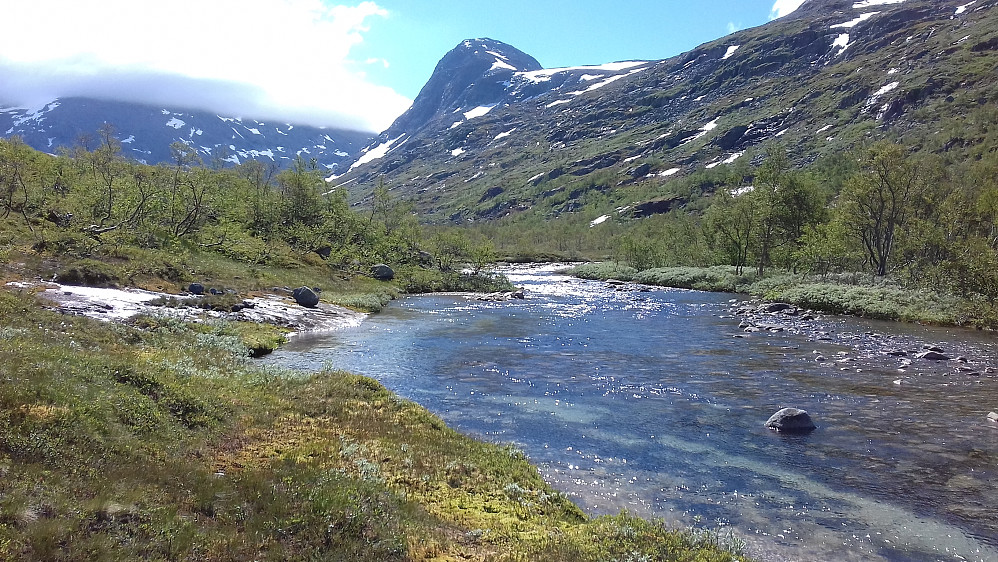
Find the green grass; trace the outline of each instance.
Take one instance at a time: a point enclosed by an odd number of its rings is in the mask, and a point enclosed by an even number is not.
[[[454,432],[424,408],[401,399],[370,378],[333,371],[305,374],[259,367],[249,359],[247,342],[256,337],[252,326],[225,324],[193,325],[174,320],[141,318],[126,326],[48,312],[27,292],[2,290],[0,300],[0,559],[19,560],[728,560],[737,559],[714,533],[667,530],[662,524],[627,516],[588,518],[566,498],[549,487],[523,453],[511,447],[480,442]]]
[[[924,323],[942,325],[965,325],[993,328],[997,325],[994,307],[930,290],[905,288],[888,280],[874,280],[868,275],[858,274],[822,277],[775,272],[759,279],[753,270],[737,274],[732,266],[658,268],[641,271],[611,262],[582,264],[567,271],[580,278],[599,280],[615,279],[651,285],[719,292],[743,293],[773,301],[780,301],[822,312],[851,315],[886,320]]]

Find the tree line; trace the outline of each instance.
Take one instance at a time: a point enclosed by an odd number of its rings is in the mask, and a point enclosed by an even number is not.
[[[29,239],[36,250],[81,257],[112,255],[126,247],[172,251],[180,249],[213,252],[250,264],[289,265],[289,261],[320,258],[331,266],[348,269],[379,263],[433,267],[446,271],[466,262],[474,262],[476,270],[485,268],[494,256],[488,241],[459,229],[425,229],[418,224],[412,208],[380,185],[372,195],[373,205],[368,209],[352,209],[344,190],[326,182],[327,172],[313,160],[298,156],[285,170],[253,159],[229,168],[216,162],[205,163],[193,147],[178,141],[171,146],[172,160],[169,164],[147,165],[125,157],[113,127],[105,124],[95,136],[55,155],[35,151],[16,137],[0,140],[0,215],[10,240]]]

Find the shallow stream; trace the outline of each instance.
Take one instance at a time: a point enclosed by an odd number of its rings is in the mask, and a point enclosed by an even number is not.
[[[723,527],[748,542],[748,553],[763,560],[998,560],[998,425],[985,419],[989,411],[998,411],[998,339],[990,334],[834,317],[766,316],[767,330],[749,333],[739,328],[741,297],[681,290],[622,287],[558,276],[550,267],[518,267],[507,272],[514,284],[525,287],[527,299],[485,303],[465,294],[406,297],[355,327],[299,337],[264,361],[298,369],[338,368],[372,376],[397,393],[429,408],[454,428],[486,440],[516,443],[540,468],[547,480],[592,514],[630,512],[686,526]],[[811,414],[819,428],[806,436],[783,436],[762,426],[770,415],[785,405],[803,408]],[[914,357],[927,344],[966,361],[930,361]]]

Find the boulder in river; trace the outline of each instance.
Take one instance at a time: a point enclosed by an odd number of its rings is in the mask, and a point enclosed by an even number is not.
[[[812,431],[817,428],[806,411],[796,408],[783,408],[771,416],[765,424],[766,427],[776,431],[788,433],[804,433]]]
[[[371,267],[371,274],[373,278],[382,281],[389,281],[394,279],[395,273],[391,267],[385,264],[377,264]]]
[[[319,296],[310,288],[306,286],[303,286],[296,289],[292,292],[292,296],[299,305],[310,308],[315,308],[319,303]]]
[[[950,360],[950,357],[938,351],[931,350],[929,351],[922,352],[916,355],[917,358],[935,361],[945,361]]]
[[[998,412],[993,412],[993,411],[988,414],[987,418],[989,421],[998,423]]]
[[[780,312],[792,309],[793,307],[792,305],[785,303],[770,303],[762,306],[761,309],[763,312],[772,313]]]

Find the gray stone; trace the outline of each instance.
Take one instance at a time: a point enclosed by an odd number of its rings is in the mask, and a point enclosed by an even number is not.
[[[203,295],[205,290],[203,284],[195,282],[190,284],[187,291],[195,295]]]
[[[296,289],[292,292],[292,296],[299,305],[310,308],[315,308],[319,303],[319,297],[311,288],[304,286]]]
[[[790,433],[803,433],[812,431],[817,428],[806,411],[795,408],[783,408],[771,416],[765,424],[766,427],[776,431]]]
[[[987,415],[987,419],[992,422],[998,423],[998,412],[994,412],[992,411]]]
[[[772,313],[784,311],[793,308],[792,305],[785,303],[772,303],[761,306],[761,310],[765,312]]]
[[[394,279],[395,273],[392,268],[385,264],[377,264],[371,267],[371,274],[373,278],[382,281],[389,281]]]
[[[920,353],[916,355],[917,358],[935,361],[943,361],[950,360],[950,357],[940,352],[932,350],[934,351],[927,351]]]

